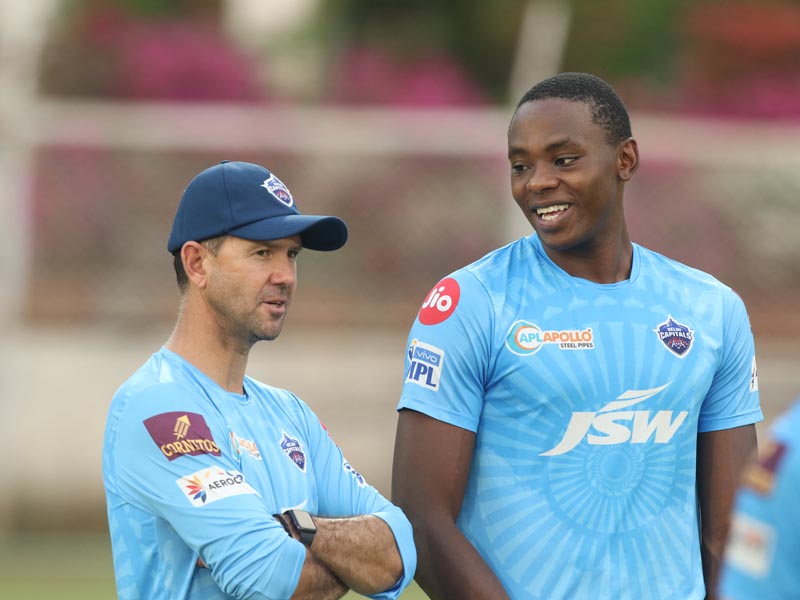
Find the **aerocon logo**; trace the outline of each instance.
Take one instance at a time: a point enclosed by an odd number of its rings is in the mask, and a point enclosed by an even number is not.
[[[651,415],[651,410],[624,410],[636,404],[642,403],[665,389],[669,384],[646,390],[630,390],[625,392],[599,410],[592,412],[573,412],[565,433],[557,445],[539,456],[555,456],[564,454],[572,450],[585,438],[589,445],[640,444],[647,443],[652,437],[655,444],[666,444],[671,440],[688,415],[688,411],[681,411],[674,415],[672,410],[660,410]]]

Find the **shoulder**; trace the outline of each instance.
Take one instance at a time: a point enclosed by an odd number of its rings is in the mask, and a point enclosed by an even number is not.
[[[314,415],[311,407],[294,393],[288,390],[270,385],[249,376],[245,376],[245,386],[249,393],[253,395],[253,400],[258,403],[267,404],[271,410],[278,410],[286,414],[295,414],[305,416]]]
[[[661,286],[673,287],[683,291],[687,295],[699,302],[717,302],[722,304],[728,309],[739,305],[743,310],[744,304],[741,298],[730,286],[708,273],[699,269],[685,264],[642,246],[638,246],[642,259],[642,277]]]
[[[112,410],[123,411],[127,413],[148,413],[155,407],[163,408],[188,403],[197,403],[199,384],[192,385],[176,373],[174,366],[165,361],[162,353],[156,353],[127,380],[119,387],[112,401]]]
[[[642,267],[646,273],[655,273],[663,277],[673,277],[701,287],[716,288],[722,290],[731,290],[728,286],[709,273],[683,263],[652,250],[641,246],[637,246],[642,255]]]

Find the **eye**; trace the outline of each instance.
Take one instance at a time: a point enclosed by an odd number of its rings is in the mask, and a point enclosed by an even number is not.
[[[300,250],[294,249],[288,251],[288,256],[293,259],[297,259],[300,253]]]
[[[523,164],[512,164],[511,166],[511,170],[513,174],[520,174],[524,173],[527,169],[527,165]]]
[[[257,256],[265,257],[269,255],[269,250],[264,248],[254,251]]]
[[[559,157],[556,159],[554,164],[558,166],[566,166],[571,164],[580,157],[574,156],[565,156],[563,157]]]

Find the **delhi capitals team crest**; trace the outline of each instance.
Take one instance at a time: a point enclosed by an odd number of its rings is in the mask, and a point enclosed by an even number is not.
[[[293,204],[293,199],[291,194],[288,189],[274,174],[270,174],[270,177],[263,182],[260,187],[264,187],[266,189],[276,198],[290,208]]]
[[[302,446],[299,440],[293,439],[284,432],[280,443],[282,450],[294,463],[301,471],[305,472],[306,461]]]
[[[684,358],[691,349],[694,339],[694,331],[687,326],[679,323],[669,316],[666,322],[661,324],[654,330],[657,334],[659,338],[670,351],[680,358]]]

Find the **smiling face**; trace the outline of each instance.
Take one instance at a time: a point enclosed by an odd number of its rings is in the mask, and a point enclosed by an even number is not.
[[[267,241],[252,241],[234,237],[228,237],[220,247],[216,255],[208,254],[206,261],[207,279],[203,291],[206,302],[213,313],[221,336],[239,340],[249,345],[261,340],[273,340],[279,335],[297,283],[297,257],[302,247],[299,235],[287,238]]]
[[[508,152],[511,169],[511,185],[513,197],[539,236],[549,256],[558,263],[561,255],[590,256],[603,253],[610,245],[628,242],[624,220],[622,196],[624,184],[638,167],[638,154],[635,141],[630,138],[616,145],[609,144],[606,130],[594,122],[588,105],[583,102],[556,98],[547,98],[524,103],[516,110],[508,134]]]

